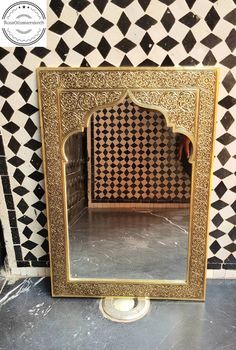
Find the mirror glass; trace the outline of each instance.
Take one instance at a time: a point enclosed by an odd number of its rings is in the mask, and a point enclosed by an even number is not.
[[[175,133],[166,124],[165,118],[160,112],[142,108],[135,105],[128,96],[122,103],[96,111],[91,115],[88,127],[82,132],[73,133],[65,143],[64,149],[66,158],[65,170],[66,178],[70,274],[71,278],[123,279],[185,280],[187,271],[191,186],[191,164],[189,160],[192,150],[191,142],[186,136]]]

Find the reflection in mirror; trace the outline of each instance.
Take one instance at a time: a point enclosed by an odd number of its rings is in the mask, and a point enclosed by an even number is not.
[[[188,160],[192,151],[190,140],[186,136],[173,133],[171,128],[167,127],[165,118],[160,112],[141,108],[136,105],[127,97],[121,104],[96,111],[91,116],[89,126],[84,132],[72,134],[65,143],[67,200],[69,243],[70,277],[75,278],[105,278],[128,279],[186,280],[188,254],[188,237],[190,217],[191,165]]]

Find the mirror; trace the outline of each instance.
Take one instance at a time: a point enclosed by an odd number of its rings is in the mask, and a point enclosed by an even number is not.
[[[38,68],[38,83],[49,237],[52,295],[74,297],[102,297],[107,296],[189,300],[205,300],[207,246],[215,122],[215,110],[219,72],[217,68],[162,67],[124,68],[76,68]]]
[[[191,183],[191,164],[188,160],[192,151],[190,140],[185,135],[177,134],[167,127],[164,115],[158,111],[144,109],[134,104],[127,96],[122,102],[117,105],[96,111],[91,116],[88,126],[83,133],[73,133],[65,142],[66,168],[67,208],[69,231],[69,257],[71,278],[95,278],[179,280],[185,280],[187,271]]]

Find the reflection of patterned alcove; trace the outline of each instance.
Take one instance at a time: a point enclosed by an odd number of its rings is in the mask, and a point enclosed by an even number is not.
[[[164,116],[159,112],[141,108],[133,103],[130,98],[127,98],[119,104],[93,113],[88,131],[89,160],[88,167],[90,181],[88,185],[90,195],[89,206],[93,207],[93,204],[106,203],[115,206],[116,203],[158,203],[162,202],[169,203],[188,203],[190,196],[190,181],[189,176],[184,170],[183,165],[177,158],[177,153],[178,135],[173,133],[171,129],[166,126],[166,122]]]

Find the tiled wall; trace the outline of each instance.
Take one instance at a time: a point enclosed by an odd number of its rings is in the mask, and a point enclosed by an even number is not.
[[[189,203],[191,182],[188,175],[184,170],[182,162],[178,160],[177,153],[177,135],[173,133],[171,129],[167,127],[164,116],[160,113],[149,110],[145,110],[137,106],[127,97],[126,100],[118,105],[96,112],[91,118],[91,140],[87,141],[91,143],[91,156],[88,158],[92,161],[88,168],[91,169],[91,180],[89,184],[91,196],[90,206],[106,203],[110,203],[112,207],[117,204],[138,203]]]
[[[236,215],[235,176],[236,150],[235,131],[236,126],[235,117],[236,87],[235,82],[236,58],[234,54],[235,42],[236,7],[233,0],[118,0],[105,1],[50,0],[48,10],[48,48],[0,48],[0,77],[2,85],[0,89],[1,98],[0,103],[2,132],[6,162],[1,166],[2,183],[6,195],[11,194],[13,201],[6,202],[5,197],[1,196],[2,219],[10,266],[48,266],[48,250],[42,165],[36,78],[35,69],[40,66],[109,66],[172,66],[176,65],[187,66],[216,65],[221,68],[214,168],[209,249],[209,267],[219,269],[236,268]]]
[[[64,147],[65,155],[67,159],[66,168],[66,185],[67,197],[68,219],[68,223],[70,227],[74,223],[75,223],[83,209],[87,206],[87,185],[86,181],[87,165],[86,142],[86,132],[82,133],[77,133],[70,136],[67,140]]]

